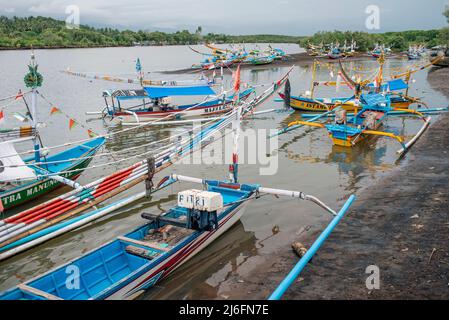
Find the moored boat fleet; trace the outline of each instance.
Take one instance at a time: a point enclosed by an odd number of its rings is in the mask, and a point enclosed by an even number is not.
[[[222,76],[183,81],[157,81],[144,79],[140,59],[136,60],[137,80],[94,75],[93,79],[134,84],[135,88],[103,90],[105,106],[87,113],[122,125],[121,130],[99,135],[73,117],[68,116],[70,130],[76,123],[88,132],[89,138],[56,146],[45,146],[40,135],[36,109],[38,98],[48,102],[39,90],[43,82],[33,53],[25,83],[29,91],[9,98],[15,102],[22,100],[28,111],[24,117],[32,126],[2,130],[0,157],[0,191],[2,218],[0,222],[0,262],[19,254],[27,254],[28,250],[101,218],[111,216],[122,208],[177,183],[195,184],[196,188],[177,193],[177,204],[162,214],[144,211],[138,219],[142,221],[140,226],[66,263],[22,283],[0,294],[1,300],[79,300],[134,299],[161,281],[170,281],[170,275],[223,234],[239,220],[250,203],[266,195],[280,196],[312,202],[333,218],[325,232],[327,236],[349,209],[355,197],[349,196],[340,210],[333,209],[317,197],[302,191],[265,187],[262,181],[250,184],[239,181],[239,140],[242,119],[256,121],[259,113],[285,111],[302,112],[303,119],[289,123],[274,135],[279,135],[307,126],[326,129],[334,145],[349,148],[370,137],[390,137],[399,143],[398,157],[404,156],[429,127],[432,113],[445,111],[444,107],[430,109],[420,98],[408,96],[411,75],[436,63],[437,59],[426,65],[385,77],[385,49],[380,47],[377,68],[365,79],[351,72],[342,62],[343,52],[348,56],[356,52],[356,42],[340,50],[338,44],[330,47],[329,58],[339,60],[338,81],[326,81],[327,85],[349,87],[354,95],[346,97],[315,98],[315,88],[321,83],[315,79],[319,60],[313,61],[311,90],[304,94],[292,96],[290,81],[293,67],[289,68],[282,77],[264,86],[262,93],[252,85],[241,82],[240,64],[263,65],[286,57],[285,52],[270,46],[263,50],[246,51],[244,47],[234,47],[228,50],[206,45],[213,52],[205,54],[192,48],[206,59],[196,67],[206,70],[233,68],[232,86],[226,89]],[[154,176],[183,158],[213,142],[212,136],[232,127],[234,145],[228,179],[210,176],[206,179],[171,173],[156,183]],[[124,150],[114,153],[102,151],[105,142],[114,136],[164,125],[180,125],[203,119],[200,131],[189,133],[188,137],[179,134],[162,141],[149,141],[143,146],[127,146]],[[391,116],[414,117],[424,124],[409,142],[396,133],[382,130],[382,124]],[[86,170],[113,165],[123,168],[85,185],[74,181]],[[73,190],[19,212],[20,205],[53,191],[64,184]],[[281,98],[285,108],[259,110],[261,105],[273,98],[277,93]],[[67,268],[75,268],[78,274],[71,286],[67,285]],[[31,141],[31,150],[17,152],[13,144]],[[283,283],[270,298],[279,299],[291,283]],[[125,192],[137,185],[145,185],[145,191],[125,196]],[[187,97],[196,101],[188,104],[174,103],[172,98]],[[317,248],[301,259],[302,270]],[[50,115],[65,112],[50,103]],[[66,73],[87,78],[85,74],[66,71]],[[67,149],[50,155],[51,151],[63,147]],[[311,46],[312,51],[322,47]],[[123,159],[117,159],[121,151]],[[21,157],[28,153],[32,157]]]

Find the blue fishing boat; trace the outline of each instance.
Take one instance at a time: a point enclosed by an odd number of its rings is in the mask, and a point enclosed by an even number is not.
[[[43,145],[37,129],[38,122],[36,109],[37,89],[42,84],[43,78],[38,71],[33,53],[29,68],[30,72],[25,76],[25,84],[31,88],[31,96],[32,102],[28,109],[26,120],[32,123],[31,127],[20,128],[17,138],[0,142],[0,212],[5,211],[32,200],[52,191],[60,186],[67,185],[73,188],[81,187],[75,181],[89,164],[95,154],[105,142],[105,138],[95,138],[60,152],[52,154]],[[21,155],[17,153],[14,144],[26,142],[32,140],[34,153],[32,157],[22,159]]]
[[[97,138],[55,154],[41,158],[45,161],[35,164],[35,157],[24,159],[24,163],[37,177],[42,176],[41,178],[35,179],[27,179],[24,181],[19,180],[0,183],[0,196],[4,209],[7,210],[37,198],[56,189],[57,188],[68,184],[77,185],[71,183],[79,177],[83,171],[89,164],[97,151],[105,142],[105,138]]]
[[[346,147],[353,147],[358,143],[370,136],[380,136],[392,138],[396,140],[400,143],[402,148],[397,153],[404,154],[423,133],[429,125],[431,118],[425,116],[420,112],[410,109],[392,108],[390,94],[372,93],[360,95],[360,100],[355,102],[356,110],[354,115],[350,117],[347,116],[346,111],[339,107],[327,112],[321,114],[307,121],[296,121],[289,124],[287,128],[302,125],[324,128],[328,131],[328,135],[332,140],[334,145]],[[425,122],[419,131],[409,142],[405,143],[404,138],[393,133],[379,130],[382,124],[387,118],[389,114],[400,111],[407,115],[413,115],[420,118]],[[334,123],[328,124],[319,122],[319,118],[326,116],[331,113],[335,114]]]

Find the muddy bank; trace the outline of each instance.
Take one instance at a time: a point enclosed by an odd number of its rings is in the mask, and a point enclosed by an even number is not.
[[[419,140],[408,155],[409,161],[405,166],[399,168],[376,184],[359,192],[357,200],[353,207],[319,251],[284,297],[286,299],[449,299],[449,114],[444,114],[437,122],[432,124],[429,131]],[[262,262],[240,283],[233,284],[230,297],[236,299],[264,299],[270,294],[298,260],[290,248],[286,247],[271,256],[265,256]],[[432,69],[427,78],[432,86],[449,97],[449,69]],[[371,291],[366,288],[365,282],[368,275],[364,271],[368,265],[377,265],[380,269],[380,289]],[[318,234],[307,234],[307,240],[295,237],[309,247]]]
[[[276,60],[269,64],[263,65],[242,64],[240,69],[249,69],[254,70],[267,69],[279,67],[286,67],[294,65],[299,66],[305,66],[312,63],[316,57],[311,56],[304,52],[303,53],[289,54],[288,57],[282,60]],[[211,73],[214,71],[204,71],[200,69],[195,69],[187,68],[185,69],[166,71],[158,71],[159,73],[166,74],[191,74],[204,72]],[[343,60],[345,61],[353,61],[364,60],[368,58],[367,54],[360,53],[352,57],[348,57]],[[317,59],[332,63],[338,62],[338,60],[332,60],[325,57],[321,57]],[[224,68],[225,73],[231,73],[231,70],[228,68]],[[388,58],[400,58],[400,56],[393,55]]]

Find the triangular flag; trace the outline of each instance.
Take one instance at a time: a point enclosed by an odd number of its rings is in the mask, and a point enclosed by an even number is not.
[[[234,91],[236,92],[240,90],[240,65],[238,65],[237,69],[234,75]]]
[[[71,119],[69,119],[69,127],[70,131],[75,125],[76,127],[77,122],[75,120]]]
[[[15,100],[18,100],[24,96],[24,95],[20,89],[19,90],[15,98]]]
[[[50,115],[52,115],[56,113],[61,113],[61,112],[58,108],[53,106],[50,112]]]
[[[92,138],[98,135],[96,134],[91,130],[89,128],[87,131],[90,138]]]

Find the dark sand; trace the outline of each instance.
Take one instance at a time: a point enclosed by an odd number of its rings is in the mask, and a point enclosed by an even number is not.
[[[358,198],[351,209],[286,294],[283,299],[449,299],[449,293],[449,114],[444,114],[425,134],[415,145],[408,155],[409,161],[406,166],[399,168],[376,184],[359,192]],[[257,268],[244,278],[244,282],[232,284],[231,290],[231,299],[266,299],[299,259],[288,246],[270,256],[265,256],[259,262]],[[449,97],[449,68],[431,70],[427,78],[433,87]],[[366,288],[365,282],[368,275],[364,271],[368,265],[377,265],[380,269],[380,289],[371,291]],[[294,240],[303,241],[308,248],[319,233],[313,235],[307,234],[307,241],[297,236]]]
[[[263,65],[241,64],[241,69],[250,69],[254,70],[267,69],[278,67],[286,67],[294,65],[299,66],[305,66],[313,63],[313,61],[316,57],[311,56],[304,52],[305,53],[301,53],[291,54],[286,58],[282,60],[276,60],[269,64]],[[191,74],[204,72],[208,72],[212,73],[214,70],[206,71],[199,69],[195,69],[187,68],[185,69],[169,71],[159,71],[160,73],[167,74]],[[357,54],[357,55],[343,59],[343,61],[352,61],[363,60],[368,58],[368,54]],[[338,63],[338,60],[333,60],[326,57],[322,57],[320,58],[316,58],[322,61],[333,63]],[[231,72],[229,68],[224,68],[225,72],[229,73]],[[396,58],[400,56],[393,55],[388,58]],[[235,69],[235,67],[233,66],[230,68]]]

